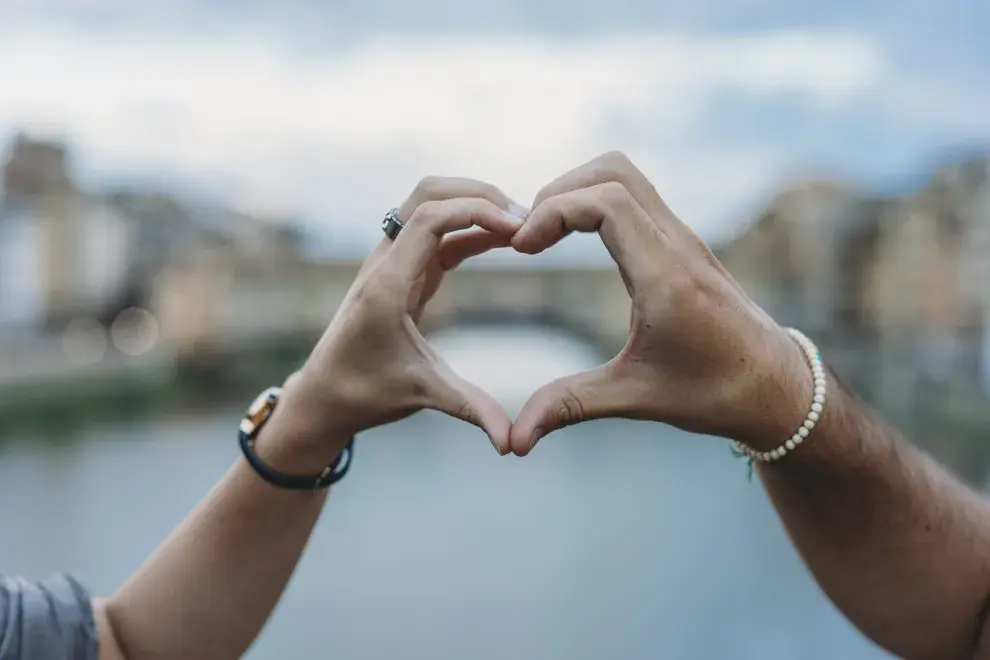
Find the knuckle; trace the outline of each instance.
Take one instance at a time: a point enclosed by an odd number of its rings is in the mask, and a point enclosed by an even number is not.
[[[434,199],[444,187],[445,178],[434,175],[429,175],[422,178],[417,185],[413,194],[422,203]]]
[[[501,189],[493,184],[485,182],[479,182],[479,190],[481,197],[488,200],[501,207],[507,205],[508,199]]]
[[[561,428],[579,423],[584,420],[584,408],[579,397],[571,390],[567,388],[561,395],[551,408],[549,412],[550,421],[553,428]]]
[[[632,201],[632,197],[630,192],[621,181],[611,180],[600,185],[600,199],[606,207],[618,209],[628,208]]]
[[[436,200],[426,200],[419,204],[407,223],[412,226],[421,225],[425,224],[431,220],[440,216],[444,206],[443,202]]]
[[[535,206],[540,206],[545,204],[552,200],[555,194],[555,191],[552,184],[547,184],[540,189],[535,198]]]
[[[612,150],[602,155],[599,159],[599,164],[610,173],[616,176],[623,176],[636,168],[631,160],[624,152],[617,150]]]
[[[493,208],[493,202],[486,198],[482,197],[469,197],[457,200],[455,203],[458,207],[473,215],[488,212]]]

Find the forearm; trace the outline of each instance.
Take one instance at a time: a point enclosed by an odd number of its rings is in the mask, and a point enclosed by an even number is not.
[[[128,660],[195,658],[223,659],[240,657],[255,639],[280,598],[306,544],[326,498],[326,491],[306,492],[280,490],[266,483],[241,459],[205,499],[110,600],[105,611],[117,642]],[[305,433],[288,391],[256,442],[258,454],[278,470],[303,474],[318,473],[330,460],[325,456],[314,456],[311,443],[296,442],[298,434]],[[327,442],[327,446],[342,446],[344,442]]]
[[[784,459],[760,468],[759,473],[793,541],[821,587],[855,625],[880,644],[905,658],[973,658],[977,653],[986,600],[990,592],[990,518],[986,502],[881,421],[830,373],[828,379],[829,397],[821,419],[806,443]]]

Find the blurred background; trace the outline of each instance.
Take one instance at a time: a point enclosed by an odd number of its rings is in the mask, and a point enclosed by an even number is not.
[[[754,0],[727,2],[504,0],[399,2],[0,0],[0,478],[0,569],[33,578],[70,570],[97,593],[111,594],[238,458],[234,427],[251,397],[298,367],[330,318],[367,252],[380,238],[379,220],[427,174],[469,176],[491,181],[526,206],[545,182],[607,150],[622,149],[645,171],[676,213],[709,242],[732,273],[780,322],[804,329],[858,392],[905,432],[978,489],[987,488],[990,367],[990,68],[990,7],[976,0],[831,2]],[[499,458],[479,431],[433,413],[360,436],[353,469],[335,493],[282,605],[248,657],[441,658],[883,658],[824,598],[796,556],[763,493],[722,440],[693,437],[659,425],[600,420],[553,434],[528,459]],[[478,259],[448,278],[424,319],[424,329],[457,371],[493,392],[512,413],[541,382],[607,360],[625,341],[629,303],[613,264],[595,236],[575,236],[538,258],[498,252]]]

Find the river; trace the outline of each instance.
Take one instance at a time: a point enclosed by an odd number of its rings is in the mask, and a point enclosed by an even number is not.
[[[863,660],[889,657],[855,631],[823,596],[792,549],[758,481],[748,482],[745,464],[733,457],[724,441],[687,435],[656,424],[619,421],[591,422],[552,434],[527,459],[497,456],[481,432],[436,413],[421,413],[406,421],[361,435],[350,474],[335,490],[285,598],[247,658],[296,658],[473,660],[536,659],[656,659]],[[111,594],[239,457],[234,431],[239,409],[82,429],[58,442],[21,436],[3,445],[0,461],[0,517],[4,527],[0,563],[5,571],[37,579],[55,570],[71,570],[98,594]],[[542,330],[461,329],[433,339],[455,368],[491,391],[514,411],[538,383],[599,361],[589,348]]]

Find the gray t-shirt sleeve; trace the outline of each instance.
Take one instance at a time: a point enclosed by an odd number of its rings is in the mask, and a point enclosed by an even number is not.
[[[30,582],[21,578],[0,576],[0,660],[98,660],[99,645],[90,596],[84,587],[69,575],[59,574],[40,582]]]

